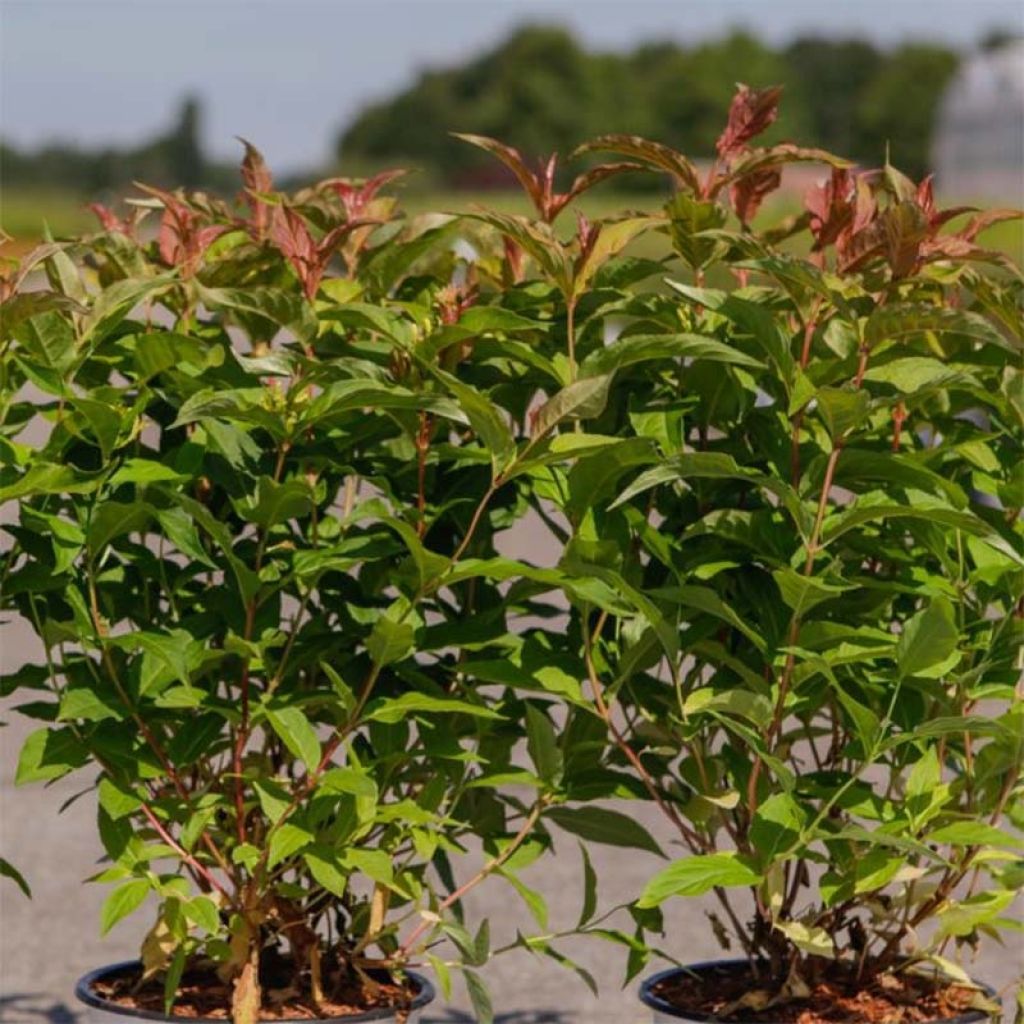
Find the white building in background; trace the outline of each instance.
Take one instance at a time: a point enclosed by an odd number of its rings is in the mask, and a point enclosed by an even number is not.
[[[933,157],[937,188],[944,196],[960,200],[995,200],[1021,205],[1024,200],[1024,40],[1016,40],[997,49],[968,58],[954,78],[940,104],[937,119]]]

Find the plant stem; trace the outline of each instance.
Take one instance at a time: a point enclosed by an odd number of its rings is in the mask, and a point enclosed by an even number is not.
[[[437,914],[440,914],[459,901],[470,891],[503,865],[530,835],[547,803],[547,798],[541,797],[535,804],[519,830],[505,849],[489,861],[467,882],[460,886],[439,904]],[[438,922],[423,918],[399,948],[396,954],[398,960],[406,959],[420,937]]]
[[[604,698],[603,689],[593,661],[591,634],[584,624],[583,630],[585,649],[584,658],[596,708],[618,748],[634,767],[645,787],[660,810],[675,827],[688,847],[695,853],[705,849],[706,845],[699,835],[688,827],[675,810],[662,796],[653,778],[647,770],[639,756],[632,748],[614,722],[610,708]],[[599,635],[607,619],[608,611],[602,611],[594,633]]]
[[[576,303],[575,299],[569,299],[566,304],[567,352],[570,384],[575,382],[577,375],[577,368],[575,352],[576,343],[575,332],[575,311]]]
[[[845,435],[834,439],[826,468],[813,529],[807,544],[807,553],[802,575],[806,578],[811,575],[820,544],[821,534],[836,470],[845,442]],[[771,721],[765,737],[765,750],[769,751],[776,739],[784,718],[785,706],[797,658],[792,650],[798,639],[802,620],[798,610],[792,616],[785,645],[790,649],[786,657]],[[758,753],[755,757],[748,782],[747,795],[747,806],[752,821],[758,805],[757,786],[763,764],[763,757]],[[859,390],[862,384],[870,350],[863,341],[860,347],[858,364],[853,382],[854,390]]]

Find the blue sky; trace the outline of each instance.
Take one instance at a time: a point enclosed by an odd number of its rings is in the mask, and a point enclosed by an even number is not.
[[[339,129],[368,100],[384,97],[411,82],[421,68],[449,64],[493,44],[521,21],[562,22],[595,49],[624,49],[646,40],[670,38],[684,43],[716,36],[735,26],[747,27],[771,42],[784,42],[797,34],[861,35],[888,46],[910,38],[931,37],[968,50],[989,27],[1004,26],[1024,30],[1024,2],[1015,0],[633,0],[333,0],[0,0],[0,134],[18,145],[33,145],[60,137],[88,144],[136,142],[165,126],[178,99],[188,91],[200,92],[206,101],[205,143],[217,157],[236,154],[235,134],[253,139],[281,171],[326,159]]]

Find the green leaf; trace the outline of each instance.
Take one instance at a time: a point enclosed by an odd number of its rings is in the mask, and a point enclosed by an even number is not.
[[[312,834],[305,829],[291,823],[287,822],[275,829],[271,836],[267,866],[271,869],[297,852],[312,843],[314,838]]]
[[[330,794],[347,794],[355,797],[356,817],[361,824],[372,821],[377,810],[378,788],[372,777],[353,767],[338,767],[330,770],[322,776],[318,786],[318,792]]]
[[[465,414],[475,434],[490,453],[494,474],[499,475],[509,466],[516,454],[516,444],[505,416],[484,393],[459,380],[450,374],[431,366],[430,370],[452,394]]]
[[[982,315],[968,311],[922,304],[906,303],[878,306],[868,319],[865,329],[865,342],[873,348],[885,341],[898,341],[925,333],[961,335],[972,341],[1005,349],[1020,351]]]
[[[442,996],[445,1002],[451,1002],[452,985],[451,972],[447,962],[440,958],[429,953],[425,953],[424,955],[439,983]]]
[[[89,493],[95,490],[102,484],[103,478],[102,474],[90,475],[68,466],[39,461],[34,463],[16,480],[4,486],[0,486],[0,503],[38,495],[55,494]]]
[[[794,377],[794,359],[791,351],[788,334],[782,327],[770,308],[766,304],[728,292],[707,288],[699,288],[668,280],[667,284],[691,303],[713,311],[725,317],[743,332],[749,335],[763,350],[775,367],[788,390]]]
[[[8,861],[4,858],[0,856],[0,877],[6,877],[12,880],[21,890],[26,897],[31,898],[31,889],[22,874]]]
[[[674,248],[694,270],[699,270],[709,264],[723,249],[722,243],[704,233],[723,228],[728,214],[720,204],[711,200],[703,200],[680,189],[668,202],[665,209],[670,225],[670,233]]]
[[[288,810],[291,805],[292,798],[288,790],[283,786],[268,779],[254,779],[252,785],[255,791],[263,813],[272,824],[276,824]]]
[[[463,973],[467,989],[478,1024],[494,1024],[494,1013],[490,995],[485,984],[475,972],[464,969]]]
[[[258,480],[255,503],[243,513],[245,518],[266,530],[293,518],[305,516],[312,508],[312,497],[310,489],[306,483],[298,480],[289,480],[277,485],[270,477],[264,476]]]
[[[959,640],[959,631],[956,625],[953,607],[946,598],[939,597],[932,600],[930,604],[908,621],[897,643],[895,653],[898,671],[901,678],[928,674],[937,667],[944,667],[951,654],[956,651]]]
[[[876,891],[887,886],[906,863],[906,858],[901,855],[893,855],[883,848],[874,848],[856,860],[854,867],[854,893],[859,894]]]
[[[593,917],[597,909],[597,878],[585,845],[580,843],[580,851],[583,863],[583,897],[580,915],[577,925],[577,930],[582,929]]]
[[[95,507],[88,524],[87,535],[88,546],[94,556],[99,554],[107,544],[119,537],[132,532],[145,530],[153,517],[153,509],[144,502],[136,501],[129,503],[107,501]]]
[[[387,851],[379,849],[368,849],[350,848],[345,851],[341,858],[341,862],[344,866],[358,871],[370,879],[397,891],[395,884],[393,860],[391,856]]]
[[[778,586],[784,602],[798,616],[805,615],[822,602],[834,599],[854,588],[847,585],[832,584],[811,576],[804,575],[789,567],[771,572],[772,576]]]
[[[397,622],[387,614],[383,614],[377,619],[366,643],[368,653],[376,665],[383,666],[402,660],[412,652],[415,628],[409,622]]]
[[[851,504],[843,507],[827,517],[823,531],[825,543],[830,544],[849,531],[863,524],[895,519],[919,520],[958,528],[974,535],[990,535],[993,531],[982,519],[965,510],[958,510],[939,498],[922,491],[907,488],[907,502],[897,501],[892,494],[875,491],[861,495]]]
[[[471,715],[478,718],[501,719],[501,715],[487,707],[452,698],[432,696],[417,692],[408,692],[396,698],[386,698],[373,701],[368,705],[364,720],[381,722],[392,724],[403,720],[407,717],[423,713],[452,714],[458,713]]]
[[[782,933],[798,948],[811,955],[828,958],[835,958],[835,949],[834,940],[824,928],[799,921],[777,921],[773,921],[773,926]]]
[[[315,845],[305,849],[303,853],[303,859],[316,882],[332,894],[340,898],[346,895],[348,876],[347,869],[343,868],[335,851],[327,846]]]
[[[115,695],[107,692],[102,693],[89,687],[70,687],[62,693],[57,720],[63,721],[88,722],[98,722],[107,719],[120,720],[124,718],[124,709],[118,705]]]
[[[572,294],[573,267],[566,248],[562,246],[550,225],[533,221],[521,216],[491,211],[472,212],[472,217],[492,226],[523,249],[538,265],[551,283],[555,285],[566,297]]]
[[[862,389],[823,387],[818,389],[816,395],[818,407],[830,435],[835,440],[846,437],[859,427],[867,416],[870,405],[870,396]]]
[[[766,727],[772,718],[773,707],[766,695],[735,687],[722,691],[716,691],[709,687],[698,688],[688,695],[683,706],[683,711],[686,716],[708,712],[712,712],[736,715],[746,719],[759,728]]]
[[[475,305],[462,313],[456,326],[471,335],[478,335],[487,332],[513,332],[539,330],[545,331],[550,329],[551,323],[529,319],[511,310],[498,306]]]
[[[419,260],[426,256],[435,248],[451,240],[463,226],[458,217],[452,217],[444,223],[422,231],[414,237],[377,247],[363,260],[361,274],[380,293],[387,293],[411,271]],[[436,215],[430,219],[435,223],[440,215]]]
[[[946,844],[954,846],[990,846],[1000,848],[1020,849],[1024,845],[1024,841],[984,822],[964,820],[942,826],[925,835],[924,840],[929,843]]]
[[[526,704],[527,749],[539,777],[549,786],[556,786],[560,781],[563,767],[562,755],[554,728],[546,715],[531,704]]]
[[[269,410],[269,390],[262,388],[239,388],[235,389],[204,389],[190,396],[179,408],[177,417],[171,425],[171,429],[209,420],[226,420],[260,426],[277,439],[283,440],[286,435],[284,417]]]
[[[532,433],[535,438],[541,437],[565,419],[583,419],[597,417],[605,407],[612,375],[605,374],[580,379],[558,392],[538,409],[534,418]]]
[[[553,822],[562,828],[586,840],[615,846],[639,849],[664,857],[659,846],[647,830],[634,819],[622,813],[594,806],[571,808],[559,806],[550,809],[544,814],[545,819]]]
[[[216,569],[218,564],[212,559],[203,546],[194,523],[183,508],[175,506],[170,508],[157,510],[156,516],[163,533],[182,554],[198,563]]]
[[[868,369],[864,376],[865,381],[880,382],[890,384],[904,394],[916,394],[929,389],[941,387],[953,380],[960,378],[968,380],[958,368],[948,365],[933,357],[915,356],[908,356],[895,359]]]
[[[666,588],[663,592],[666,597],[675,599],[684,605],[723,620],[740,631],[760,650],[766,650],[766,640],[729,605],[724,602],[712,588],[688,585],[674,588]]]
[[[115,488],[127,483],[140,484],[178,482],[188,478],[173,468],[155,460],[140,458],[129,458],[124,460],[109,481],[110,488]]]
[[[203,896],[197,896],[183,903],[184,912],[189,919],[198,925],[209,935],[216,935],[221,929],[220,915],[216,904],[210,898]]]
[[[675,862],[657,874],[646,886],[637,904],[641,909],[659,906],[667,899],[674,896],[699,896],[716,887],[754,886],[761,881],[762,877],[749,860],[734,852],[719,852],[711,854],[692,856]]]
[[[39,781],[47,781],[58,778],[86,763],[88,759],[88,751],[70,728],[53,729],[44,727],[29,734],[22,747],[15,774],[16,785]]]
[[[792,852],[800,842],[801,831],[806,823],[806,814],[793,797],[786,793],[776,793],[764,800],[758,808],[750,827],[750,841],[762,864],[767,865]]]
[[[185,629],[176,629],[168,633],[160,633],[145,631],[130,633],[111,638],[108,642],[112,645],[130,651],[142,650],[143,654],[140,672],[140,695],[145,696],[157,693],[171,680],[176,679],[187,688],[191,686],[191,670],[199,652],[199,645]]]
[[[665,359],[693,359],[743,366],[753,369],[764,369],[764,363],[728,345],[713,337],[689,333],[671,334],[642,334],[626,336],[598,349],[583,360],[580,367],[581,377],[613,373],[623,368],[643,362]]]
[[[150,882],[145,879],[135,879],[124,884],[113,891],[104,903],[101,912],[101,935],[107,934],[115,924],[139,908],[146,898],[150,891]]]
[[[596,240],[577,267],[573,279],[573,294],[577,296],[583,294],[592,278],[602,266],[619,253],[632,241],[646,230],[661,223],[659,218],[648,216],[628,217],[615,221],[604,221],[597,225],[598,232]]]
[[[128,278],[116,281],[99,293],[89,313],[84,316],[81,323],[81,340],[94,348],[107,338],[141,300],[167,288],[173,283],[174,277],[172,273],[164,273],[152,277],[136,279]]]
[[[106,403],[89,398],[80,397],[71,399],[71,406],[82,416],[89,428],[91,434],[100,448],[103,461],[108,460],[116,445],[122,424],[121,412],[116,408]]]
[[[269,340],[277,331],[266,328],[265,323],[293,331],[299,338],[311,338],[317,335],[317,323],[311,307],[299,294],[269,287],[223,288],[213,288],[197,285],[197,290],[202,302],[211,309],[221,309],[242,315],[244,323],[248,326],[252,317],[264,322],[262,333]]]
[[[314,728],[302,710],[295,706],[267,709],[266,716],[274,731],[293,755],[301,759],[310,771],[314,771],[318,766],[321,755],[320,744]]]
[[[175,1001],[177,997],[180,983],[185,969],[187,956],[187,946],[183,943],[176,948],[166,972],[163,988],[163,1011],[165,1016],[171,1017]]]
[[[98,796],[99,804],[113,820],[117,820],[138,810],[141,806],[141,801],[130,789],[126,789],[114,783],[110,778],[104,777],[100,782],[98,789]]]
[[[137,377],[140,381],[147,381],[161,373],[185,366],[201,369],[221,365],[224,360],[224,349],[221,345],[171,332],[154,331],[135,335],[125,340],[125,344],[131,344]]]

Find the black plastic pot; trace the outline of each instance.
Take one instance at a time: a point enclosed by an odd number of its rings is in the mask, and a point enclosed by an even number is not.
[[[710,1021],[716,1024],[730,1024],[725,1019],[691,1011],[679,1010],[657,995],[654,990],[660,983],[685,974],[706,974],[715,971],[746,971],[750,968],[747,960],[728,960],[699,963],[683,968],[674,968],[659,973],[645,980],[641,985],[639,993],[640,1000],[653,1011],[653,1024],[670,1024],[681,1021],[693,1024],[705,1024]],[[990,1019],[990,1015],[981,1010],[972,1010],[953,1018],[945,1018],[930,1024],[979,1024]],[[996,997],[994,990],[985,986],[980,986],[987,996],[995,1001]]]
[[[224,1019],[170,1017],[161,1013],[121,1006],[98,995],[94,990],[95,983],[113,979],[119,975],[136,972],[141,968],[141,961],[125,961],[92,971],[80,978],[75,987],[75,996],[90,1008],[84,1024],[123,1024],[136,1020],[156,1021],[171,1024],[180,1020],[184,1024],[226,1024]],[[319,1018],[315,1021],[300,1022],[296,1019],[297,1024],[363,1024],[367,1022],[380,1022],[384,1024],[417,1024],[422,1009],[435,998],[435,990],[427,978],[408,970],[405,975],[417,989],[417,993],[407,1009],[400,1011],[385,1008],[366,1011],[360,1014],[341,1017]],[[276,1019],[268,1024],[288,1024],[287,1020]],[[399,1017],[400,1012],[407,1016]]]

